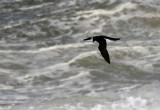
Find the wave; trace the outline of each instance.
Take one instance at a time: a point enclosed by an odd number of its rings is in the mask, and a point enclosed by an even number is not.
[[[11,107],[12,109],[10,110],[23,110],[21,109],[27,110],[31,108],[34,110],[40,109],[44,109],[43,110],[47,108],[50,109],[58,109],[60,108],[64,110],[72,109],[73,110],[82,110],[80,109],[87,110],[118,110],[131,110],[129,109],[136,110],[151,110],[149,109],[158,110],[159,108],[159,102],[156,101],[159,100],[159,91],[160,91],[158,87],[159,86],[159,82],[153,82],[153,83],[142,85],[141,86],[137,88],[133,88],[116,92],[113,90],[110,89],[116,88],[116,90],[122,87],[113,87],[106,91],[101,92],[99,91],[91,91],[92,95],[88,95],[68,97],[58,98],[50,100],[44,101],[37,103],[32,103],[24,105],[15,105]],[[73,86],[72,89],[74,89]],[[81,88],[76,88],[79,89]],[[62,95],[65,93],[61,94]]]
[[[83,15],[85,15],[85,17],[89,18],[89,17],[101,15],[112,15],[118,12],[120,12],[125,9],[136,9],[136,5],[129,2],[128,3],[120,4],[122,5],[118,6],[114,9],[110,10],[98,9],[94,10],[84,11],[77,12],[77,14],[78,16]]]
[[[58,45],[56,45],[48,47],[41,48],[34,50],[0,50],[0,52],[5,53],[39,53],[47,51],[55,50],[59,51],[57,50],[62,50],[74,48],[79,48],[87,46],[87,45],[91,45],[91,43],[72,43],[72,44]]]
[[[86,110],[90,109],[95,110],[99,109],[112,110],[118,109],[122,110],[127,109],[159,109],[159,96],[159,83],[160,59],[160,51],[159,28],[160,16],[159,12],[160,6],[158,1],[148,0],[137,0],[133,1],[121,0],[57,0],[37,0],[33,1],[17,0],[0,0],[0,10],[1,14],[0,19],[0,37],[0,57],[1,61],[0,66],[0,100],[1,109],[5,108],[13,110],[31,109],[35,110],[44,109],[71,109],[76,110],[82,109]],[[80,42],[84,37],[90,36],[88,33],[95,35],[104,34],[115,37],[121,37],[121,40],[113,43],[109,41],[107,49],[110,55],[111,65],[105,62],[98,49],[96,43]]]
[[[78,79],[79,79],[79,78],[84,76],[88,76],[90,72],[88,71],[81,71],[79,74],[72,76],[69,77],[61,80],[62,81],[67,81],[75,79],[73,80]]]
[[[45,48],[41,48],[37,50],[17,51],[7,51],[9,50],[0,51],[0,53],[16,53],[23,54],[27,53],[28,55],[37,54],[37,53],[41,55],[38,56],[40,56],[47,52],[62,51],[66,50],[70,52],[74,48],[81,51],[74,55],[70,55],[74,57],[70,57],[72,58],[64,61],[66,62],[62,62],[58,60],[58,63],[54,63],[54,65],[47,65],[37,71],[37,70],[36,67],[34,71],[34,69],[29,70],[30,73],[37,73],[40,75],[38,72],[39,71],[41,71],[42,74],[50,73],[52,71],[59,71],[66,72],[71,70],[72,72],[72,67],[78,68],[81,67],[87,68],[94,67],[96,66],[98,62],[104,64],[104,63],[107,64],[103,59],[98,49],[95,51],[87,50],[89,51],[85,52],[82,50],[86,48],[86,46],[92,46],[91,43],[77,43],[79,44],[75,44],[59,45],[53,46]],[[158,51],[160,48],[160,46],[142,46],[139,45],[135,46],[112,46],[108,47],[108,51],[110,55],[111,61],[111,62],[115,64],[110,64],[112,65],[116,65],[116,63],[124,65],[129,65],[134,67],[140,70],[147,71],[145,72],[157,73],[159,70],[158,62],[156,62],[160,60],[159,54],[160,55],[159,51]],[[44,59],[47,61],[47,57]],[[57,53],[58,55],[61,53]],[[50,57],[48,58],[49,60],[50,58]]]
[[[94,16],[95,20],[96,21],[101,20],[102,20],[104,16],[107,17],[111,17],[111,19],[106,18],[109,20],[108,22],[107,20],[107,24],[110,20],[111,23],[114,23],[120,21],[128,21],[132,19],[141,18],[144,20],[149,19],[153,19],[157,20],[157,18],[160,18],[159,12],[158,11],[154,11],[149,13],[147,12],[143,12],[146,10],[135,10],[139,7],[137,5],[129,2],[127,3],[121,4],[121,5],[116,7],[116,8],[111,10],[101,9],[90,10],[85,11],[81,11],[76,13],[77,16],[78,17],[73,19],[75,20],[79,18],[83,17],[87,20],[88,19],[92,19]],[[95,19],[98,17],[99,17],[98,20]],[[127,12],[124,11],[127,10]],[[151,9],[149,10],[152,11]],[[148,7],[150,8],[152,7]]]
[[[156,53],[152,55],[150,53],[155,51],[150,51],[150,47],[134,46],[136,47],[116,47],[109,49],[108,50],[110,54],[111,62],[112,62],[111,65],[108,64],[108,65],[109,66],[113,66],[113,70],[114,69],[114,65],[120,66],[123,71],[128,71],[124,73],[126,73],[131,72],[133,68],[134,68],[138,75],[138,72],[143,73],[155,73],[153,74],[159,73],[158,71],[160,70],[158,65],[156,61],[160,61],[159,53]],[[86,68],[88,69],[92,68],[93,69],[98,68],[101,66],[96,64],[99,63],[101,63],[101,65],[107,64],[104,60],[103,59],[98,51],[90,51],[88,52],[84,52],[74,57],[68,61],[55,64],[56,65],[47,66],[41,69],[37,70],[30,70],[30,73],[32,73],[32,77],[36,76],[36,78],[38,74],[38,76],[50,74],[51,75],[50,77],[58,77],[65,73],[76,72],[76,69],[82,69],[82,70]],[[56,75],[56,74],[52,76],[50,73],[52,73],[53,70],[55,73],[59,73]],[[160,47],[155,47],[157,51]],[[130,70],[128,67],[126,70],[126,65],[127,67],[131,66]],[[105,68],[102,68],[104,69],[100,71],[106,71]],[[119,69],[118,68],[115,72],[117,71],[118,73]],[[69,78],[74,78],[74,76],[72,76]],[[109,69],[108,71],[113,71]],[[31,77],[30,75],[26,77]],[[41,71],[41,74],[38,72]],[[79,76],[75,76],[76,77],[80,76],[78,75]]]

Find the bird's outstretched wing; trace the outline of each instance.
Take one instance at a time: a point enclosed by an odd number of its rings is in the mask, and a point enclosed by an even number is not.
[[[86,40],[88,40],[92,39],[92,37],[89,37],[85,39],[84,38],[84,42]]]
[[[105,60],[107,62],[110,64],[110,58],[108,52],[106,48],[100,48],[99,46],[99,51],[100,51],[102,56]]]
[[[104,38],[114,41],[120,40],[120,38],[114,38],[106,36]]]

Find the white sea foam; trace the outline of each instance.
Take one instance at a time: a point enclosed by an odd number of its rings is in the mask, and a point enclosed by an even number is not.
[[[118,17],[114,17],[113,15],[111,20],[113,23],[116,22],[123,20],[121,21],[127,21],[131,19],[132,19],[136,18],[134,19],[139,18],[143,18],[147,19],[145,18],[151,19],[156,18],[160,18],[160,15],[157,13],[147,13],[142,12],[138,12],[134,13],[122,14]]]
[[[69,61],[69,64],[73,63],[77,61],[87,57],[90,56],[94,55],[98,52],[96,51],[92,51],[90,52],[85,52],[80,54],[74,58]]]
[[[41,52],[53,50],[66,49],[72,48],[76,48],[85,47],[86,45],[90,45],[90,43],[82,43],[84,44],[80,43],[75,43],[77,44],[71,44],[61,45],[57,45],[45,48],[40,48],[39,50],[33,51],[31,52]]]
[[[81,71],[80,73],[74,76],[72,76],[66,79],[62,79],[61,81],[66,81],[79,78],[85,76],[89,74],[89,71]]]
[[[65,72],[66,72],[70,71],[72,67],[70,67],[70,63],[71,64],[79,60],[81,60],[85,58],[86,57],[91,56],[93,56],[91,55],[96,53],[96,51],[92,51],[90,52],[86,52],[79,55],[73,58],[67,62],[58,63],[54,65],[48,66],[44,68],[38,69],[38,70],[36,69],[30,70],[28,74],[26,75],[17,77],[18,80],[23,82],[27,80],[30,80],[35,77],[43,75],[49,75],[51,77],[56,77],[60,76]],[[67,80],[81,77],[81,76],[89,74],[89,73],[90,72],[86,71],[87,72],[81,71],[78,75],[69,77],[70,78],[64,79],[62,80]],[[52,75],[51,74],[52,71],[59,73],[56,76]],[[60,74],[59,72],[60,70]],[[29,74],[30,73],[32,74]]]
[[[88,97],[75,98],[65,99],[64,98],[58,101],[42,102],[44,103],[28,105],[20,106],[15,106],[11,109],[9,110],[29,110],[27,109],[31,108],[31,110],[38,110],[36,109],[43,110],[53,110],[51,109],[60,110],[94,110],[152,110],[158,110],[158,105],[154,104],[156,106],[152,106],[152,104],[147,103],[149,102],[145,99],[140,97],[135,97],[129,96],[131,97],[126,97],[126,98],[116,102],[112,102],[114,103],[105,100],[104,98]]]
[[[128,21],[129,19],[140,18],[146,18],[150,19],[155,18],[160,18],[159,12],[147,13],[146,14],[143,10],[135,11],[131,11],[130,13],[124,14],[122,11],[125,9],[129,10],[134,9],[138,8],[137,7],[137,5],[130,2],[129,2],[122,4],[111,10],[98,9],[86,11],[81,11],[76,13],[77,15],[78,16],[73,19],[77,18],[75,19],[77,19],[81,17],[88,18],[91,20],[92,18],[96,19],[94,18],[99,18],[97,17],[101,15],[108,16],[112,16],[112,18],[108,21],[112,21],[112,23],[117,22],[122,20],[123,21]],[[119,13],[122,12],[119,16],[118,14],[118,17],[113,15],[117,14],[115,13]],[[103,19],[99,19],[99,21],[101,20]],[[102,25],[105,23],[101,24]],[[100,32],[99,30],[98,32]]]
[[[142,85],[144,86],[135,89],[131,87],[127,89],[132,89],[131,91],[121,90],[123,91],[119,92],[118,93],[111,90],[112,91],[114,95],[119,95],[119,96],[116,100],[112,97],[113,99],[108,98],[104,96],[95,96],[97,95],[91,96],[85,96],[85,95],[78,97],[68,97],[50,100],[37,103],[36,104],[34,103],[23,105],[16,105],[10,108],[12,109],[9,110],[27,110],[31,108],[33,108],[30,110],[53,110],[51,109],[60,110],[58,109],[67,110],[69,109],[74,110],[159,110],[159,96],[160,98],[159,91],[160,89],[156,87],[158,87],[160,83],[158,82],[153,82],[153,83],[146,85]],[[110,95],[107,90],[103,92],[108,96]],[[95,92],[95,94],[101,94],[101,92]],[[75,88],[70,88],[73,89]],[[79,89],[81,88],[76,88]]]
[[[30,7],[21,7],[20,10],[25,11],[26,10],[30,10],[40,8],[50,5],[52,5],[54,3],[52,2],[48,3],[44,3],[39,5],[35,5]]]
[[[126,3],[125,3],[119,6],[112,10],[106,10],[98,9],[94,10],[84,11],[77,12],[77,15],[84,15],[85,14],[87,18],[88,15],[88,17],[100,15],[112,15],[123,10],[124,9],[131,9],[136,8],[136,5],[129,2],[128,2]]]
[[[9,25],[6,25],[2,28],[0,29],[2,30],[14,28],[16,28],[16,27],[24,25],[25,22],[22,20],[17,21],[19,22],[11,21],[7,24]],[[49,20],[45,18],[41,18],[43,19],[37,19],[39,20],[35,19],[37,20],[31,20],[30,23],[33,24],[45,21]]]
[[[127,97],[127,98],[119,102],[114,102],[112,105],[112,109],[115,110],[119,109],[120,110],[146,110],[146,108],[147,100],[140,97],[135,98],[137,97]]]
[[[159,54],[160,54],[158,50],[160,49],[160,47],[158,46],[127,46],[129,47],[123,46],[125,47],[114,47],[113,49],[109,50],[111,55],[114,61],[115,60],[119,60],[116,62],[122,63],[126,65],[131,65],[136,68],[145,72],[155,73],[159,73],[160,69],[158,67],[154,67],[153,65],[158,63],[156,62],[160,60]]]
[[[14,21],[11,21],[7,24],[9,25],[5,25],[2,29],[1,27],[1,30],[6,29],[14,28],[15,27],[19,26],[23,24],[23,21],[21,19],[18,23],[14,23]]]
[[[159,27],[158,21],[160,17],[159,10],[159,3],[152,0],[138,0],[132,1],[120,0],[93,0],[85,2],[82,0],[77,1],[81,4],[76,4],[75,0],[68,0],[68,3],[64,0],[47,3],[47,1],[42,0],[35,3],[39,5],[31,5],[31,2],[22,2],[14,2],[18,0],[2,0],[0,7],[2,13],[1,40],[0,52],[1,56],[0,83],[1,81],[0,100],[1,110],[8,108],[8,110],[81,110],[159,110],[160,100],[160,88],[159,78],[160,64]],[[112,43],[108,41],[108,46],[107,48],[112,62],[109,66],[105,61],[98,60],[103,58],[94,42],[93,44],[84,42],[76,43],[81,40],[86,33],[107,33],[110,35],[122,37],[120,41]],[[49,40],[52,34],[56,36],[51,38],[53,41],[40,41],[43,35]],[[58,45],[48,46],[56,42],[56,40]],[[49,9],[49,13],[43,13]],[[23,47],[28,49],[26,50],[22,50]],[[80,9],[82,5],[85,9]],[[54,29],[57,29],[56,33],[54,33]],[[13,4],[14,5],[8,8],[7,7]],[[21,8],[15,6],[23,6]],[[39,39],[39,34],[42,34]],[[47,46],[45,47],[41,48],[41,46]],[[47,34],[40,32],[46,32]]]
[[[91,43],[82,43],[84,44],[80,43],[74,43],[72,44],[58,45],[56,45],[48,47],[40,48],[36,50],[20,50],[18,51],[14,50],[16,51],[12,50],[0,50],[0,52],[7,53],[17,52],[20,53],[38,53],[48,51],[54,50],[58,50],[61,49],[59,50],[63,49],[76,48],[84,47],[88,45],[91,45]]]

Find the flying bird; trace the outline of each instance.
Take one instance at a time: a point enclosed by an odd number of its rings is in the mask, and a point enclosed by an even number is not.
[[[100,36],[87,37],[89,38],[84,39],[84,41],[93,39],[93,42],[96,41],[99,43],[99,47],[98,48],[102,56],[105,60],[107,62],[110,64],[110,59],[109,54],[106,48],[107,47],[107,43],[105,39],[108,39],[114,41],[120,40],[120,38],[114,38],[103,35],[98,35]]]

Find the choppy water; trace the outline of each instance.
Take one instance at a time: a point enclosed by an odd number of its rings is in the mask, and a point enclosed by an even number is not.
[[[84,110],[160,110],[160,24],[160,0],[0,0],[0,110]],[[98,51],[96,43],[88,42],[83,42],[83,39],[92,35],[98,35],[103,34],[114,37],[120,37],[122,40],[115,42],[108,42],[108,48],[111,58],[111,63],[110,65],[105,62]]]

